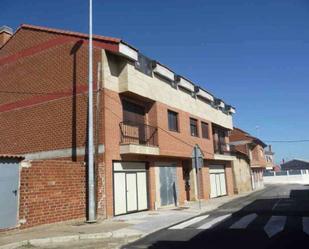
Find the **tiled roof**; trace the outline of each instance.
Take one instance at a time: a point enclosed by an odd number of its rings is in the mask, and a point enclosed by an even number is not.
[[[0,154],[0,158],[11,159],[15,159],[13,158],[19,159],[23,159],[24,157],[25,156],[10,154]]]
[[[56,33],[66,35],[79,37],[83,38],[87,38],[90,36],[87,34],[78,32],[74,32],[65,30],[50,28],[40,26],[25,24],[23,24],[19,27],[22,28],[37,30],[53,33]],[[109,37],[97,35],[93,35],[93,39],[98,40],[116,43],[118,43],[122,42],[122,40],[118,38]]]
[[[229,138],[231,142],[242,141],[251,141],[252,143],[256,143],[261,145],[261,146],[265,147],[267,146],[263,141],[256,137],[252,136],[248,133],[238,128],[234,127],[234,128],[231,132],[231,134]]]

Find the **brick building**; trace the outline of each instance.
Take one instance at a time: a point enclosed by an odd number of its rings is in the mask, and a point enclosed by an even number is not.
[[[158,62],[145,56],[136,49],[119,39],[101,36],[94,36],[94,71],[95,141],[96,185],[97,193],[96,200],[98,216],[104,218],[139,211],[183,204],[186,200],[207,199],[233,194],[234,187],[231,162],[236,158],[229,151],[229,132],[233,129],[232,115],[236,110],[197,85]],[[19,184],[16,205],[18,205],[14,226],[26,227],[77,218],[85,218],[86,206],[86,168],[85,164],[87,155],[87,87],[88,37],[84,34],[28,25],[22,25],[14,34],[7,26],[0,30],[0,122],[0,155],[14,154],[24,159],[19,163],[20,173],[15,179]],[[192,166],[192,150],[197,144],[203,157],[203,167],[196,173]]]
[[[266,168],[267,163],[266,160],[264,148],[267,147],[265,143],[259,139],[238,128],[234,128],[230,135],[230,144],[232,148],[233,153],[235,153],[236,157],[235,161],[233,163],[233,171],[235,179],[235,192],[239,193],[246,192],[251,190],[260,188],[264,186],[263,179],[263,173]]]

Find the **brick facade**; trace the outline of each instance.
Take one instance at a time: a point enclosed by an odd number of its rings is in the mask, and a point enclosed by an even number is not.
[[[19,218],[26,221],[22,228],[72,219],[85,217],[86,181],[84,161],[86,156],[76,156],[74,151],[78,147],[87,147],[87,69],[88,55],[87,38],[72,36],[22,27],[0,51],[0,89],[7,89],[0,93],[0,121],[2,128],[0,132],[0,153],[22,154],[72,148],[72,154],[65,159],[32,161],[30,168],[23,168],[21,172],[20,205]],[[176,163],[178,198],[180,206],[186,201],[185,179],[184,170],[191,170],[191,156],[194,145],[198,144],[204,154],[205,164],[200,173],[200,198],[208,199],[210,195],[210,185],[208,159],[215,163],[212,124],[207,118],[201,118],[158,101],[138,97],[133,94],[121,93],[106,87],[105,84],[118,84],[123,63],[130,63],[124,58],[114,55],[115,49],[113,43],[95,41],[94,52],[94,83],[100,87],[100,104],[96,105],[96,95],[94,99],[95,113],[99,114],[95,119],[96,142],[105,146],[105,152],[96,158],[97,186],[97,212],[100,217],[113,217],[113,161],[134,161],[147,163],[148,183],[149,209],[155,209],[158,202],[158,193],[159,183],[156,177],[156,169],[160,163]],[[141,103],[146,109],[146,123],[158,128],[157,134],[160,155],[120,154],[120,134],[119,124],[123,119],[122,99],[129,99]],[[220,161],[225,167],[227,194],[233,195],[233,177],[230,162]],[[168,109],[177,112],[179,120],[179,132],[168,131]],[[190,117],[197,119],[199,138],[190,135]],[[209,124],[209,138],[201,138],[201,121]],[[108,61],[104,61],[105,50],[113,51],[106,56]],[[101,69],[98,71],[100,64],[105,62]]]
[[[74,219],[84,218],[86,214],[86,168],[83,162],[78,162],[54,160],[44,160],[40,161],[27,162],[26,167],[20,167],[19,211],[18,217],[21,225],[17,227],[22,229],[44,224],[46,224]],[[0,229],[0,232],[9,230],[7,229]]]

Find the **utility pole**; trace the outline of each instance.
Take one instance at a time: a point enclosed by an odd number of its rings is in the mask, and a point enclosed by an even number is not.
[[[94,155],[93,132],[93,52],[92,35],[93,37],[92,30],[92,0],[89,0],[89,53],[88,57],[89,57],[88,80],[88,213],[87,222],[91,223],[96,222],[96,215],[95,194],[95,188],[94,165]]]
[[[199,171],[203,166],[201,162],[202,158],[202,154],[198,146],[197,145],[193,148],[192,157],[192,166],[194,166],[194,168],[196,176],[196,186],[197,196],[199,203],[199,209],[201,209],[200,189],[200,178]]]
[[[197,189],[197,195],[199,203],[199,209],[201,209],[200,190],[200,184],[199,169],[200,171],[199,163],[200,163],[199,161],[197,149],[198,149],[196,145],[194,148],[194,153],[195,167],[196,173]]]

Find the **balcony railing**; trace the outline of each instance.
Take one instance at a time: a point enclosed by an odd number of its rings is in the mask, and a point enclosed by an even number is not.
[[[124,121],[126,122],[122,122],[118,125],[120,126],[121,144],[136,144],[150,146],[158,146],[158,141],[157,128],[146,124],[143,124],[131,122]]]
[[[230,148],[228,144],[222,144],[214,143],[214,150],[215,154],[230,155]]]

